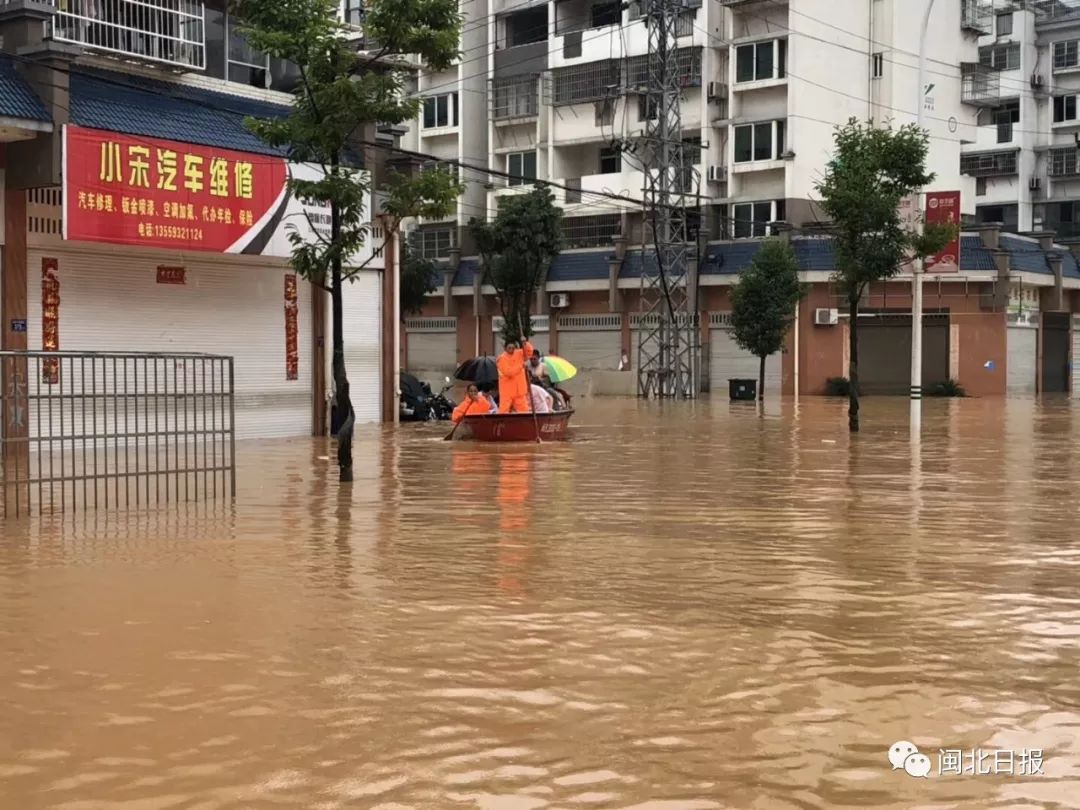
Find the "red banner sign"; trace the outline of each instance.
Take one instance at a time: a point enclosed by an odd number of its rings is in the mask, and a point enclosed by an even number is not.
[[[287,163],[281,158],[69,126],[65,127],[64,178],[64,235],[66,239],[214,252],[263,252],[257,245],[265,243],[278,225],[277,215],[286,203]]]
[[[961,200],[960,191],[928,192],[926,196],[926,223],[944,223],[959,224],[961,212],[960,206]],[[941,273],[950,273],[959,271],[960,247],[960,238],[958,233],[939,254],[926,260],[925,266],[926,272]]]
[[[58,275],[58,261],[54,258],[42,258],[42,351],[59,351],[59,321],[60,287]],[[52,357],[42,359],[42,382],[51,386],[59,382],[59,358]]]
[[[284,279],[284,296],[286,355],[286,380],[297,380],[299,363],[298,356],[298,299],[297,278],[296,274],[285,274]]]
[[[186,272],[184,267],[157,266],[157,283],[162,284],[169,284],[184,285],[186,282]]]

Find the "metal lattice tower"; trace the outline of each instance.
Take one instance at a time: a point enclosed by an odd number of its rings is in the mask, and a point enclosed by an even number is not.
[[[693,74],[693,64],[681,64],[675,34],[680,13],[685,11],[685,0],[649,0],[648,9],[649,46],[647,80],[644,90],[649,115],[640,154],[645,176],[643,229],[647,240],[642,256],[640,320],[638,327],[638,391],[640,397],[695,398],[699,389],[699,340],[694,289],[698,248],[689,231],[690,220],[697,211],[698,172],[685,159],[680,104],[683,88]]]

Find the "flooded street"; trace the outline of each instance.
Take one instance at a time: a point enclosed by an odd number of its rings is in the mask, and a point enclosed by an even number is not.
[[[340,491],[324,443],[312,440],[238,443],[238,501],[134,514],[105,513],[1,524],[0,577],[0,808],[126,808],[479,808],[493,810],[568,808],[1080,808],[1080,404],[968,399],[926,402],[922,448],[911,448],[906,400],[866,400],[862,436],[849,441],[842,402],[769,403],[767,417],[718,399],[688,405],[588,400],[575,416],[571,443],[515,446],[441,442],[447,426],[404,426],[358,435],[356,484]],[[939,749],[1042,751],[1042,775],[938,775]],[[891,769],[886,752],[898,740],[912,741],[935,765],[929,780]]]

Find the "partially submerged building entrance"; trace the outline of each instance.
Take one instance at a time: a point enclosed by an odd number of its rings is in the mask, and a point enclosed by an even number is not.
[[[910,388],[912,318],[910,314],[871,313],[859,317],[858,330],[860,390],[869,395],[906,395]],[[945,313],[924,313],[923,322],[923,365],[922,384],[924,390],[949,378],[949,314]]]
[[[1042,317],[1043,332],[1042,363],[1042,392],[1047,393],[1063,393],[1069,391],[1070,339],[1070,312],[1043,312]]]

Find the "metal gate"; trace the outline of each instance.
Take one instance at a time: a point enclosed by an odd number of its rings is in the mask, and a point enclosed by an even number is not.
[[[234,369],[232,357],[195,354],[94,353],[2,351],[0,355],[0,490],[3,494],[3,518],[93,508],[124,508],[230,497],[235,495]]]

